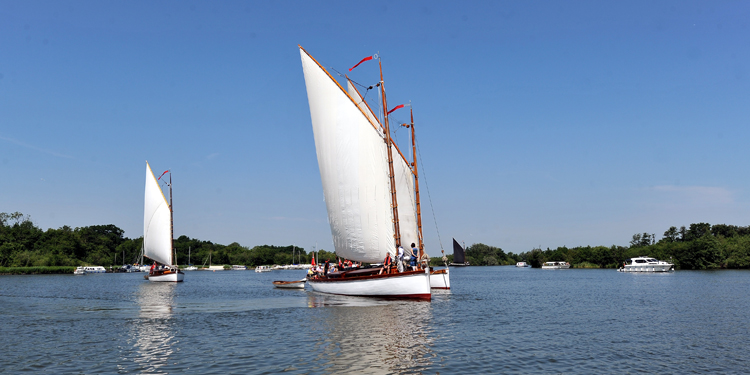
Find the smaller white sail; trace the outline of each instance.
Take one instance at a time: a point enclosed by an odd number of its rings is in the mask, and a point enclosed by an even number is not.
[[[416,200],[414,175],[410,165],[399,151],[394,143],[392,146],[392,152],[394,163],[394,169],[397,198],[401,243],[407,253],[411,250],[411,243],[418,245],[420,243],[419,239],[416,212]]]
[[[144,256],[163,264],[168,265],[172,265],[171,213],[169,205],[147,161],[146,170],[145,192],[144,207]]]

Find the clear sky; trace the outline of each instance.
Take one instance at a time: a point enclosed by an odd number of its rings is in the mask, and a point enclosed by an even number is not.
[[[627,244],[634,233],[662,233],[670,227],[698,222],[750,225],[750,147],[750,3],[743,1],[385,1],[377,2],[327,1],[0,1],[0,212],[24,212],[42,229],[115,223],[129,238],[142,236],[145,160],[157,171],[173,170],[175,234],[221,243],[292,245],[333,249],[315,152],[298,43],[325,66],[343,72],[364,57],[380,52],[390,105],[412,101],[421,158],[425,236],[428,254],[438,256],[440,244],[449,252],[452,236],[468,245],[480,242],[518,253],[537,247]],[[358,83],[371,84],[378,80],[375,63],[365,64],[350,74]],[[394,112],[395,121],[408,121],[408,110]]]

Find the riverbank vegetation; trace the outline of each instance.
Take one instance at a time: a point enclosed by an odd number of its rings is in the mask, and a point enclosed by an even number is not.
[[[0,273],[8,274],[39,273],[71,273],[75,266],[88,265],[99,265],[107,267],[139,263],[141,258],[142,237],[136,238],[123,237],[124,231],[113,224],[73,228],[66,226],[56,229],[49,229],[45,231],[34,225],[30,217],[18,212],[13,213],[0,213]],[[310,263],[312,256],[303,248],[295,246],[281,246],[263,245],[250,248],[234,242],[228,245],[222,245],[183,236],[176,239],[174,243],[178,264],[194,264],[207,266],[211,264],[235,264],[248,266],[301,263]],[[335,253],[321,250],[316,253],[320,261],[336,260]],[[144,259],[144,263],[149,263],[149,259]]]
[[[750,227],[745,227],[723,224],[694,223],[687,227],[683,226],[679,228],[673,226],[664,232],[662,238],[657,241],[655,234],[641,233],[633,235],[628,247],[613,245],[609,247],[604,246],[567,248],[563,246],[553,250],[534,249],[528,252],[520,254],[520,258],[535,267],[540,267],[545,261],[567,261],[575,268],[587,263],[603,268],[617,268],[627,259],[639,256],[647,256],[674,263],[677,269],[703,270],[710,269],[750,269]]]
[[[465,248],[465,259],[473,266],[511,265],[522,260],[537,268],[547,261],[566,261],[576,268],[617,268],[627,259],[638,256],[648,256],[674,263],[677,269],[750,269],[750,227],[719,224],[698,223],[685,227],[670,227],[657,242],[655,234],[641,233],[633,235],[628,246],[590,246],[569,248],[564,246],[553,249],[534,249],[520,254],[506,253],[500,248],[480,243]],[[29,216],[16,212],[12,213],[0,213],[0,273],[57,273],[64,268],[66,274],[72,267],[84,265],[101,265],[105,267],[139,263],[143,238],[128,238],[123,236],[124,231],[113,224],[73,228],[66,226],[56,229],[43,230],[34,225]],[[235,264],[253,267],[260,265],[310,263],[313,255],[301,247],[264,245],[249,247],[234,243],[223,245],[187,237],[183,234],[174,241],[178,264],[194,264],[200,266],[214,264]],[[324,250],[317,251],[317,261],[336,261],[336,253]],[[441,256],[431,258],[431,265],[439,266],[444,264]],[[448,263],[452,262],[453,254],[448,254]]]

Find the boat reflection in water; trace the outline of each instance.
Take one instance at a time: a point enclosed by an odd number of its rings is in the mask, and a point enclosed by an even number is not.
[[[432,319],[432,308],[429,302],[409,300],[391,300],[309,293],[308,298],[308,307],[322,307],[318,320],[311,322],[311,334],[315,336],[313,351],[319,354],[309,370],[313,371],[324,370],[328,373],[358,373],[373,374],[409,372],[424,372],[432,368],[432,360],[436,356],[432,349],[436,334],[429,324]]]
[[[160,368],[167,365],[174,350],[172,346],[177,343],[174,332],[173,321],[173,312],[176,283],[140,283],[138,293],[137,302],[140,307],[139,319],[135,320],[136,329],[134,330],[135,362],[140,365],[138,371],[144,373],[163,373],[165,369],[160,370]]]

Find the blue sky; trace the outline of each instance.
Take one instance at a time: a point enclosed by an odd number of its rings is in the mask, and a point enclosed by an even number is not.
[[[662,233],[670,227],[699,222],[750,225],[750,179],[747,172],[750,107],[750,3],[738,1],[583,2],[535,1],[482,2],[390,1],[366,3],[289,1],[218,2],[162,1],[0,1],[0,212],[24,212],[42,229],[115,223],[130,237],[141,237],[145,160],[157,171],[173,170],[175,233],[218,243],[290,245],[332,250],[298,48],[299,43],[323,65],[343,72],[364,57],[380,52],[390,104],[413,103],[423,167],[424,224],[428,254],[437,255],[441,244],[449,252],[452,237],[467,244],[482,242],[517,253],[540,247],[627,244],[634,233]],[[378,81],[376,63],[360,65],[350,76],[365,85]],[[408,110],[395,111],[393,121],[408,121]]]

